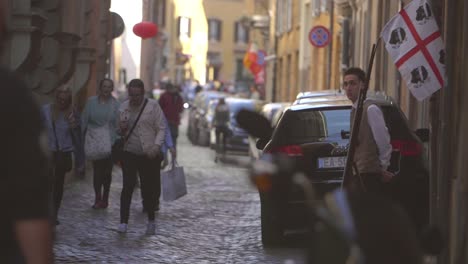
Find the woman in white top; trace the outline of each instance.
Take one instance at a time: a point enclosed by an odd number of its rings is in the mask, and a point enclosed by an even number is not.
[[[89,98],[85,106],[82,116],[82,130],[85,135],[85,152],[87,160],[92,160],[93,164],[93,182],[95,194],[95,200],[92,208],[97,209],[107,208],[112,175],[112,171],[113,163],[111,157],[111,147],[117,137],[116,131],[117,125],[117,116],[119,105],[118,101],[112,96],[113,86],[113,81],[109,79],[104,79],[99,83],[98,95]],[[90,148],[96,148],[105,149],[99,155],[95,154],[91,156]],[[96,135],[97,139],[91,142],[93,135]],[[104,131],[104,135],[100,134],[96,131]]]

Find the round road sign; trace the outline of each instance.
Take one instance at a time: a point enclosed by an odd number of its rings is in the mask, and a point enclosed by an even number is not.
[[[328,45],[330,41],[330,33],[328,29],[323,26],[315,26],[310,30],[309,35],[309,40],[312,45],[319,48],[324,47]]]

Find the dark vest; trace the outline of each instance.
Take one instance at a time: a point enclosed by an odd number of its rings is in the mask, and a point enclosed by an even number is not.
[[[359,173],[380,173],[381,171],[378,148],[373,136],[373,134],[368,122],[367,108],[373,103],[365,101],[364,106],[362,117],[360,124],[359,133],[355,150],[354,159],[354,163]],[[352,108],[351,115],[351,130],[352,130],[355,113],[355,108]]]

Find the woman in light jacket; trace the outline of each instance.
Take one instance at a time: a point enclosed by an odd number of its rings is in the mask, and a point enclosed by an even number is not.
[[[112,96],[113,86],[113,81],[107,78],[100,81],[97,96],[90,97],[87,101],[82,116],[82,133],[83,131],[85,141],[87,140],[86,133],[93,129],[105,127],[109,130],[110,144],[111,147],[117,137],[116,131],[117,125],[117,115],[119,107],[119,102]],[[111,149],[109,148],[108,154],[104,155],[101,157],[91,157],[87,156],[87,159],[92,160],[93,168],[93,183],[95,194],[95,200],[92,208],[97,209],[103,209],[108,207],[108,200],[112,177],[112,171],[113,163],[111,157]]]
[[[41,111],[43,121],[46,127],[48,142],[48,147],[52,154],[52,162],[50,170],[50,178],[53,183],[51,187],[51,191],[53,203],[55,220],[57,225],[59,224],[58,217],[58,213],[63,196],[65,176],[72,168],[72,153],[76,150],[80,133],[80,116],[73,106],[72,99],[72,94],[69,86],[67,85],[57,88],[54,101],[49,104],[43,105]]]

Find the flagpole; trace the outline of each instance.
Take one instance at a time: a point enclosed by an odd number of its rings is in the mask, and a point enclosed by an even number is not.
[[[363,109],[364,102],[366,98],[372,72],[374,60],[378,45],[380,42],[381,38],[379,38],[376,44],[373,44],[371,55],[368,66],[366,74],[366,79],[363,86],[359,91],[358,102],[355,115],[353,122],[353,127],[350,139],[345,167],[343,175],[343,179],[341,189],[349,187],[350,181],[351,176],[352,178],[352,169],[354,157],[360,125],[362,117]]]

